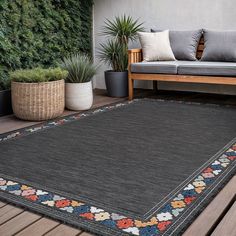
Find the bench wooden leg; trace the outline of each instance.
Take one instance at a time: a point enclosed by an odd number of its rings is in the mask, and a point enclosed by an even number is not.
[[[129,99],[130,101],[133,100],[133,94],[134,90],[133,92],[134,88],[134,83],[133,79],[129,78]]]
[[[158,85],[157,81],[154,80],[153,83],[153,88],[154,92],[157,92],[158,90]]]

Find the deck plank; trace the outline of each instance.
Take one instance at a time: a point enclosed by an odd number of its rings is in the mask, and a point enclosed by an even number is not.
[[[18,215],[0,226],[0,235],[5,236],[10,236],[14,235],[28,226],[40,219],[42,216],[29,212],[25,211],[24,212]]]
[[[90,234],[90,233],[83,232],[83,233],[78,236],[96,236],[94,234]]]
[[[235,236],[236,234],[236,201],[231,208],[229,210],[222,220],[211,235],[214,236],[223,236],[221,235],[228,236]]]
[[[54,228],[61,223],[56,221],[55,221],[48,218],[44,217],[29,226],[18,233],[17,232],[16,236],[27,236],[31,235],[36,236],[41,236],[48,232]]]
[[[4,202],[0,202],[0,208],[4,207],[4,206],[8,204]]]
[[[18,208],[11,205],[5,205],[4,207],[0,208],[0,225],[4,224],[4,223],[20,214],[25,210]]]
[[[207,207],[202,213],[192,224],[186,231],[183,235],[184,236],[203,236],[208,235],[209,231],[212,229],[219,219],[224,212],[227,207],[232,201],[236,194],[236,176],[234,176],[231,180],[216,197]],[[229,224],[233,224],[233,222],[229,222]]]
[[[69,226],[64,224],[60,224],[60,225],[56,227],[52,230],[44,235],[47,236],[75,236],[79,235],[82,231],[80,231],[80,230]]]

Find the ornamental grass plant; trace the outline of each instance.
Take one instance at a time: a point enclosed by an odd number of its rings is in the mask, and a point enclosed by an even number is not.
[[[96,74],[98,66],[94,65],[92,59],[86,54],[81,53],[77,53],[63,59],[60,65],[62,69],[66,70],[68,71],[68,75],[66,78],[66,82],[71,83],[83,83],[90,82],[95,74]]]
[[[13,82],[30,83],[35,83],[48,82],[61,80],[66,78],[68,74],[68,72],[58,67],[59,68],[53,68],[45,69],[41,68],[29,69],[24,69],[13,71],[15,72],[10,72],[10,77]]]

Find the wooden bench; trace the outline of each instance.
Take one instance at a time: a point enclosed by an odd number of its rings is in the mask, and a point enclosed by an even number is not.
[[[157,74],[152,74],[136,73],[132,73],[131,70],[131,64],[133,63],[142,62],[142,49],[132,49],[128,51],[129,55],[129,65],[128,69],[129,73],[128,77],[129,79],[129,100],[133,100],[134,80],[146,80],[153,81],[153,86],[156,91],[157,87],[157,81],[173,82],[190,83],[198,83],[226,85],[236,85],[236,78],[234,77],[211,76],[199,76],[183,75],[179,75]],[[200,59],[202,55],[204,47],[204,40],[202,37],[198,46],[197,54],[197,58]]]

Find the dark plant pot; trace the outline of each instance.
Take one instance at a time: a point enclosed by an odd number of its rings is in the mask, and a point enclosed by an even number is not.
[[[105,71],[105,79],[106,87],[108,94],[108,96],[113,97],[127,97],[128,95],[128,71],[120,72],[109,71]]]
[[[0,91],[0,116],[8,115],[13,113],[12,109],[11,98],[11,90],[2,90],[4,91]]]

